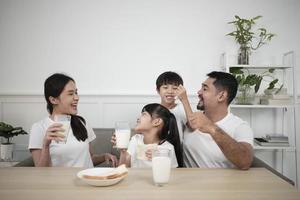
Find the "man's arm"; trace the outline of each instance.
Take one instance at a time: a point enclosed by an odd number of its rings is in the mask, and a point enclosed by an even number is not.
[[[252,146],[248,143],[244,142],[238,142],[230,136],[224,131],[207,118],[203,113],[199,112],[196,112],[190,116],[190,119],[191,127],[195,129],[199,129],[202,132],[210,134],[211,136],[222,151],[227,159],[233,163],[237,168],[245,170],[250,168],[253,158],[253,150]]]

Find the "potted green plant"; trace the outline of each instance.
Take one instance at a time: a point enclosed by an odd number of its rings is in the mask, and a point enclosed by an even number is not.
[[[22,129],[22,127],[14,127],[6,123],[2,122],[0,122],[0,136],[5,138],[6,140],[6,141],[1,143],[0,148],[1,155],[0,158],[3,160],[12,160],[12,155],[14,144],[9,140],[13,137],[22,134],[28,134],[27,132]]]
[[[251,54],[251,50],[257,50],[257,49],[265,44],[273,38],[276,35],[272,33],[268,33],[266,29],[261,27],[262,28],[258,28],[256,34],[252,29],[258,19],[262,18],[262,16],[258,16],[248,19],[242,18],[237,15],[235,15],[235,20],[230,22],[228,22],[228,24],[232,24],[235,26],[235,30],[227,34],[227,36],[232,36],[235,40],[240,46],[238,54],[238,64],[249,64],[249,55]]]
[[[231,67],[229,71],[230,71],[230,73],[234,75],[237,80],[239,85],[238,88],[238,92],[236,98],[236,103],[239,104],[253,104],[255,99],[255,94],[259,91],[262,81],[264,81],[269,82],[268,86],[264,92],[266,93],[266,90],[271,91],[276,94],[277,93],[282,89],[283,85],[282,83],[280,86],[278,78],[275,78],[273,74],[274,74],[275,69],[271,68],[259,74],[251,74],[249,70],[247,68],[241,67]]]

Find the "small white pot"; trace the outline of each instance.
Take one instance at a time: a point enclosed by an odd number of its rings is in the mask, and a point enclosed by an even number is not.
[[[0,144],[0,156],[1,160],[7,161],[11,161],[13,160],[13,156],[14,144]]]

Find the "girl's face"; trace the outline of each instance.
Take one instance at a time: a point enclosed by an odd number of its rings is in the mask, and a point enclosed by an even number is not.
[[[153,126],[152,121],[153,121],[151,115],[147,112],[142,112],[140,117],[137,120],[137,124],[135,128],[135,131],[140,132],[142,132],[150,130],[150,129],[154,127]]]
[[[53,110],[53,114],[63,114],[76,115],[77,113],[77,107],[79,99],[79,97],[77,91],[76,85],[73,81],[69,81],[65,86],[62,92],[59,97],[55,98],[54,97]]]

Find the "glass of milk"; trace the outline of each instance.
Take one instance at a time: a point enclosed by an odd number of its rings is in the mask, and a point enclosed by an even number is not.
[[[158,148],[155,150],[153,150],[152,159],[152,166],[153,178],[154,184],[158,186],[162,186],[166,185],[169,181],[171,169],[171,151],[170,149],[162,148]]]
[[[128,147],[129,142],[131,133],[131,131],[130,127],[129,122],[124,121],[120,121],[115,123],[115,129],[116,143],[116,147],[120,149],[127,149]]]
[[[64,136],[63,140],[62,140],[57,143],[60,143],[65,144],[67,141],[67,139],[70,127],[71,117],[70,115],[56,115],[54,116],[54,120],[57,124],[58,123],[62,124],[62,128],[65,130],[61,131],[58,131],[58,133]]]

